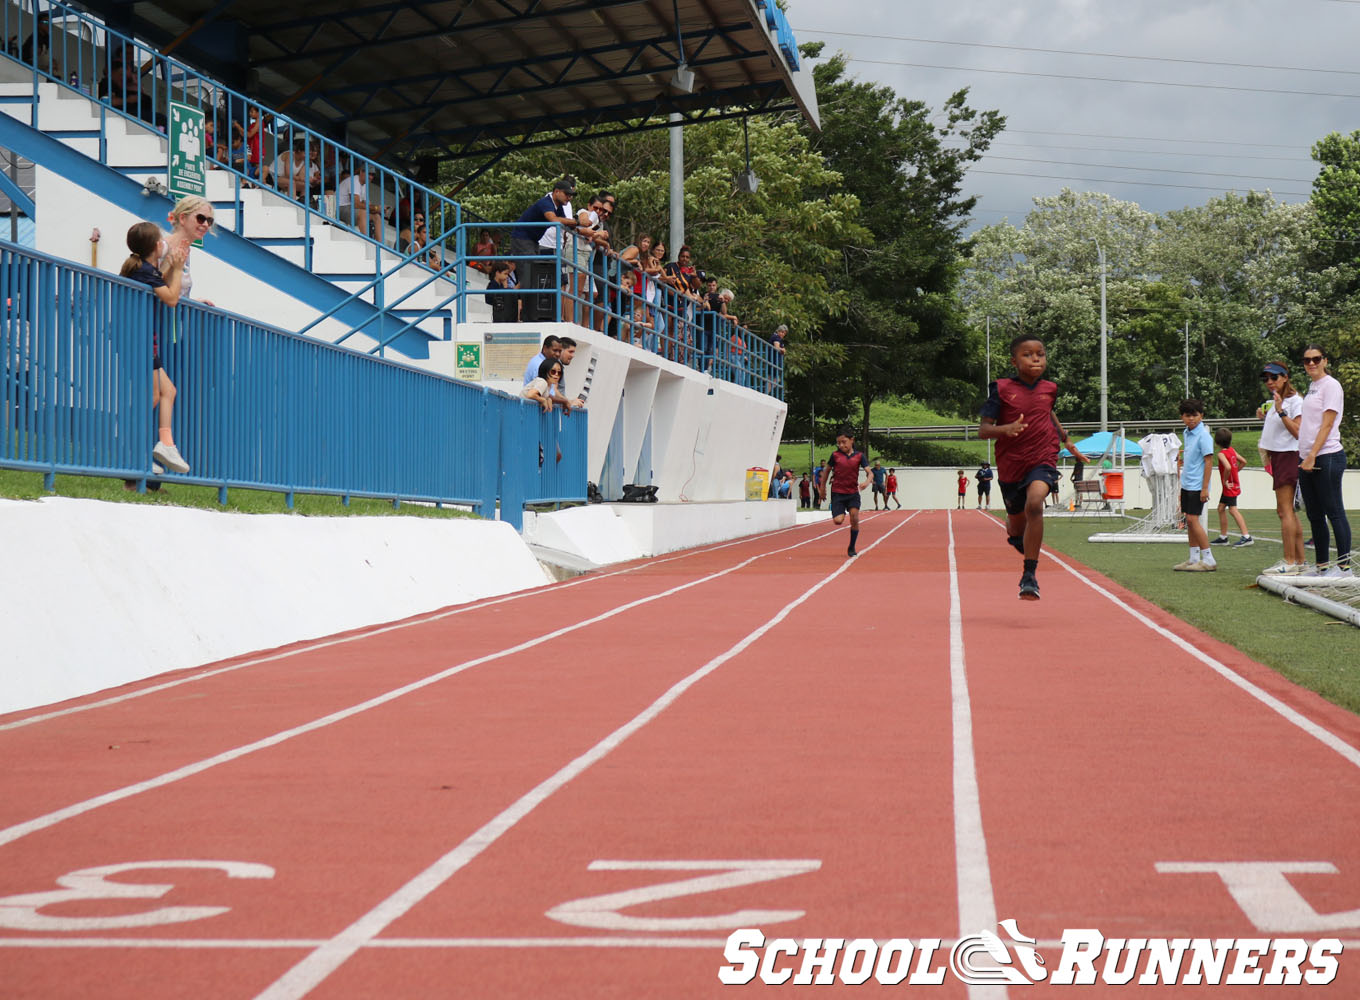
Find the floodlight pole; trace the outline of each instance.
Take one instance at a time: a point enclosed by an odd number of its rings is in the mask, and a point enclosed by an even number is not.
[[[990,353],[990,316],[986,316],[986,356],[985,391],[989,391],[991,382]],[[987,461],[989,465],[992,457],[992,441],[989,437],[987,440]]]
[[[683,142],[682,115],[673,112],[670,116],[670,226],[669,234],[671,258],[678,257],[679,248],[684,244],[685,221],[684,192]]]
[[[1185,336],[1184,340],[1185,358],[1185,398],[1191,398],[1190,381],[1190,358],[1189,335],[1189,321],[1187,320],[1185,324]]]
[[[1106,256],[1099,242],[1096,243],[1101,271],[1100,341],[1100,427],[1102,432],[1108,431],[1108,395],[1107,372],[1107,333],[1106,286]]]

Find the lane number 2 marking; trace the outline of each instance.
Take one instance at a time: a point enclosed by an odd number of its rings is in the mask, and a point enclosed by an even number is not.
[[[785,860],[637,861],[595,860],[587,868],[592,871],[705,871],[718,873],[687,878],[574,900],[548,910],[546,916],[569,925],[616,931],[672,932],[681,931],[714,931],[766,925],[798,919],[804,915],[804,910],[740,910],[724,914],[686,917],[639,917],[619,912],[628,907],[770,881],[819,870],[820,860]]]
[[[51,916],[38,912],[46,907],[85,901],[134,900],[160,899],[175,887],[173,883],[131,883],[108,881],[109,877],[136,870],[193,869],[221,870],[230,878],[265,879],[274,877],[274,869],[263,864],[229,861],[195,860],[157,860],[106,865],[82,869],[63,875],[56,880],[61,889],[0,897],[0,927],[19,930],[47,932],[68,931],[92,931],[140,928],[198,920],[226,913],[231,908],[219,906],[185,906],[165,907],[120,915],[83,917]]]

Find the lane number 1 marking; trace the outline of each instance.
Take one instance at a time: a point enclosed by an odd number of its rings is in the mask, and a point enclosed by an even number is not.
[[[595,860],[587,868],[592,871],[710,871],[718,874],[698,876],[574,900],[547,910],[546,916],[569,925],[615,931],[675,932],[680,931],[714,931],[766,925],[798,919],[804,915],[804,910],[740,910],[724,914],[686,917],[639,917],[619,912],[627,907],[728,889],[816,871],[822,866],[820,860],[725,860],[695,861],[639,860],[635,861]]]
[[[164,907],[119,915],[91,917],[50,916],[40,912],[44,907],[87,901],[160,899],[175,887],[173,883],[131,883],[108,881],[108,877],[139,870],[184,869],[209,869],[223,871],[229,878],[266,879],[274,877],[274,869],[262,864],[230,861],[194,860],[157,860],[106,865],[82,869],[63,875],[56,880],[61,889],[0,897],[0,927],[18,930],[46,932],[111,930],[149,927],[198,920],[226,913],[231,908],[219,906],[186,906]]]

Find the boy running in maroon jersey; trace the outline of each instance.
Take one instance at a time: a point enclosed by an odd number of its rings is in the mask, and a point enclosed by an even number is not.
[[[1051,488],[1058,482],[1057,460],[1060,443],[1066,446],[1077,462],[1086,463],[1053,411],[1058,388],[1055,383],[1042,378],[1048,362],[1042,341],[1031,335],[1020,335],[1011,342],[1011,356],[1018,375],[999,379],[991,384],[989,396],[981,411],[980,438],[996,440],[997,478],[1007,513],[1008,542],[1025,556],[1019,598],[1038,601],[1037,564],[1043,538],[1043,509]]]
[[[858,479],[861,468],[868,474],[869,464],[864,453],[853,448],[854,437],[847,427],[836,438],[837,449],[832,452],[822,471],[821,485],[824,489],[830,479],[830,509],[836,526],[843,523],[848,512],[850,519],[850,540],[846,556],[857,556],[856,545],[859,532],[860,491],[867,488],[869,480],[868,475],[862,485]]]

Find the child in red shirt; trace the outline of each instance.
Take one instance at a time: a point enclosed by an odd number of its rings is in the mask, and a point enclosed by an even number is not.
[[[1238,499],[1241,493],[1239,470],[1245,466],[1245,460],[1231,447],[1232,433],[1227,427],[1219,427],[1214,434],[1214,440],[1220,449],[1217,460],[1222,486],[1222,490],[1217,510],[1220,526],[1220,535],[1211,541],[1210,545],[1227,545],[1230,541],[1228,534],[1228,515],[1229,509],[1242,537],[1232,547],[1246,547],[1255,543],[1248,530],[1243,516],[1238,507]]]
[[[963,471],[959,469],[957,483],[957,500],[956,509],[964,509],[967,490],[967,479]]]

